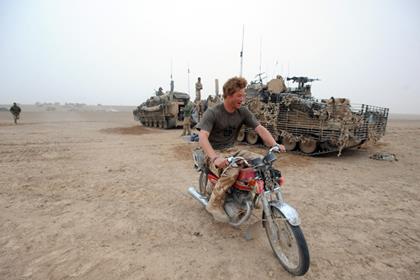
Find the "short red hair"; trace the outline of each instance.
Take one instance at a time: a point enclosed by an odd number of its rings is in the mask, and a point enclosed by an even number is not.
[[[227,80],[223,86],[223,98],[225,98],[232,95],[236,92],[240,90],[245,88],[247,85],[247,80],[241,77],[232,77],[234,78],[230,78],[228,81]]]

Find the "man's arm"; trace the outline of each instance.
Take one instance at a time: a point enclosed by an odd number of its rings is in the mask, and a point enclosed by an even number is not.
[[[264,126],[260,125],[258,125],[255,129],[255,130],[260,137],[262,138],[264,143],[269,147],[271,147],[277,144],[277,143],[270,133]],[[280,147],[280,151],[284,152],[285,151],[285,147],[283,145],[279,145]]]
[[[216,152],[215,152],[210,143],[208,139],[209,135],[209,132],[206,131],[201,129],[199,133],[199,143],[201,147],[204,151],[207,156],[211,159],[212,159],[217,156]]]
[[[210,133],[202,129],[201,129],[199,133],[199,143],[201,147],[204,151],[205,153],[210,159],[214,164],[215,166],[219,168],[223,168],[227,166],[228,164],[227,159],[218,156],[214,149],[212,147],[208,139]]]

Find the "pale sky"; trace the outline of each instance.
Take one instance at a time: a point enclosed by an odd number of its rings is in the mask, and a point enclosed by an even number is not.
[[[266,73],[267,81],[277,74],[285,76],[305,76],[322,79],[313,83],[313,95],[318,98],[347,97],[353,102],[388,107],[392,113],[420,113],[420,0],[361,0],[285,1],[281,0],[239,1],[215,0],[209,1],[166,1],[160,0],[146,1],[40,0],[36,1],[0,0],[0,104],[47,102],[74,102],[110,105],[138,105],[147,99],[160,86],[168,90],[172,70],[176,90],[190,93],[194,99],[194,84],[198,76],[202,78],[204,97],[214,93],[214,79],[219,78],[220,88],[228,78],[239,74],[242,27],[245,26],[243,76],[251,81],[260,70]],[[190,69],[190,82],[188,87],[188,65]]]

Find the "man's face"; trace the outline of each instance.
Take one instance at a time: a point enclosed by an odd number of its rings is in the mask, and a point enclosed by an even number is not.
[[[227,99],[229,103],[233,108],[238,109],[240,108],[242,104],[245,99],[246,93],[245,94],[245,89],[242,89],[237,91],[232,95],[227,97]]]

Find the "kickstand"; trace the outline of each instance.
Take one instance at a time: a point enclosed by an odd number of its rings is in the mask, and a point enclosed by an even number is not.
[[[253,239],[253,234],[251,233],[255,230],[256,226],[257,226],[261,223],[261,219],[257,218],[256,221],[249,224],[248,224],[244,230],[244,236],[245,240],[249,241]],[[252,216],[256,217],[255,215]]]

